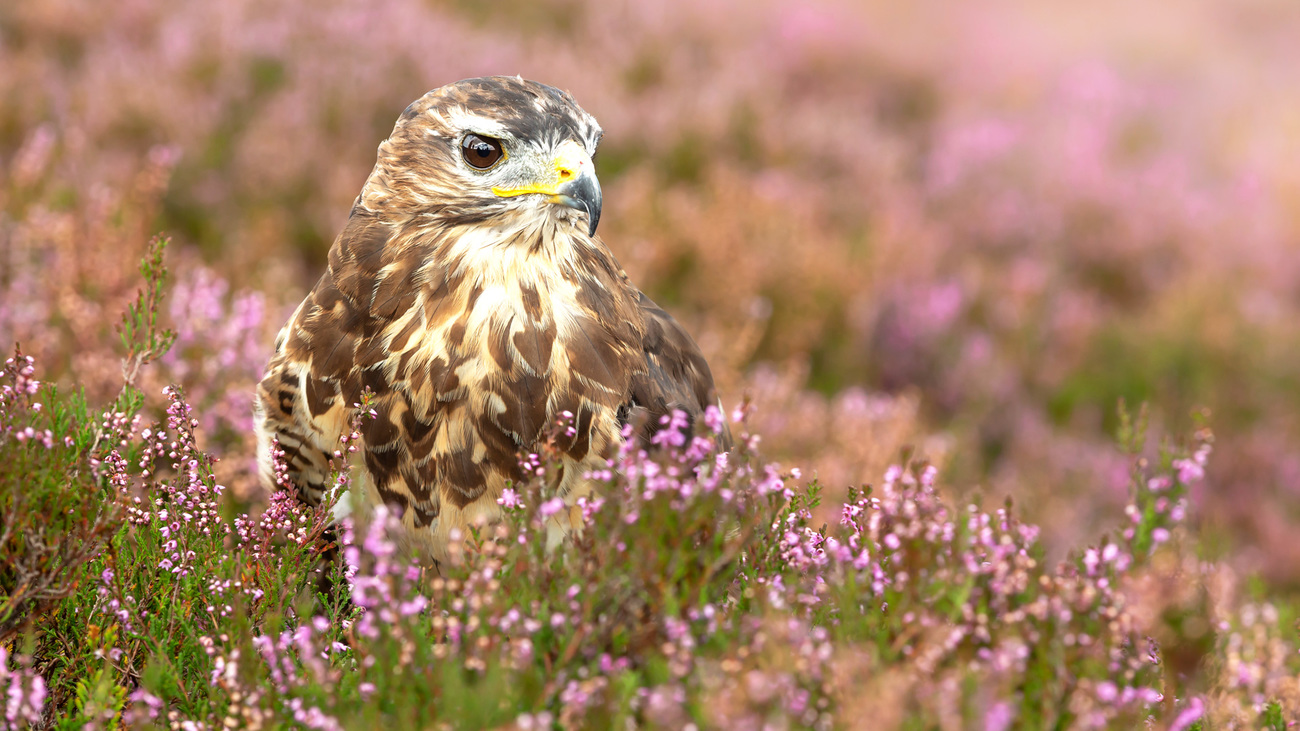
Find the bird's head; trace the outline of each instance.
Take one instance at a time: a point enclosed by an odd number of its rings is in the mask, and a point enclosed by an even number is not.
[[[361,195],[361,203],[370,209],[432,219],[447,225],[472,224],[511,226],[553,218],[594,236],[600,217],[602,198],[592,159],[603,132],[597,122],[565,91],[516,77],[485,77],[461,81],[436,89],[410,105],[400,117],[391,136],[380,145],[378,163]]]

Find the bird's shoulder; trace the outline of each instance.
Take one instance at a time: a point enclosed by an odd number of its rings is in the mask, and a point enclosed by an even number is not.
[[[682,324],[638,288],[636,292],[637,313],[642,334],[641,364],[631,383],[625,420],[643,421],[643,435],[648,436],[657,430],[661,418],[676,410],[684,411],[692,421],[707,408],[718,403],[718,395],[711,370],[699,346]]]

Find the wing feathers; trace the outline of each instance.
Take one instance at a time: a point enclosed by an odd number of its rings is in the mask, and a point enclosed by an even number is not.
[[[643,293],[639,293],[639,308],[644,323],[643,348],[645,356],[645,369],[632,381],[628,415],[623,419],[625,423],[638,417],[638,412],[644,412],[642,434],[647,438],[658,430],[660,418],[676,409],[684,411],[693,422],[708,406],[717,404],[718,397],[710,369],[695,341],[679,323]],[[729,447],[730,435],[724,434],[722,448]]]

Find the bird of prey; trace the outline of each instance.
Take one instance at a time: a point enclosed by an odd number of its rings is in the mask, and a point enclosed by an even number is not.
[[[640,413],[649,430],[674,408],[695,416],[718,401],[710,369],[690,334],[632,284],[596,231],[603,200],[593,161],[603,130],[565,91],[514,76],[463,80],[429,92],[401,113],[329,254],[329,268],[283,328],[256,398],[260,472],[268,487],[273,483],[272,440],[284,451],[290,478],[310,504],[326,493],[330,458],[368,388],[375,417],[362,419],[366,504],[386,503],[404,524],[402,544],[434,561],[443,560],[451,530],[497,516],[497,499],[509,482],[525,479],[519,456],[533,451],[567,411],[573,428],[558,439],[563,461],[556,486],[569,505],[591,490],[582,474],[605,465],[620,444],[623,425]]]

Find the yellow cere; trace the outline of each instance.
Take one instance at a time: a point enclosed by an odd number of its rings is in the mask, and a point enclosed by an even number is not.
[[[547,195],[557,195],[559,186],[572,180],[579,175],[584,165],[591,166],[591,159],[583,147],[573,140],[567,140],[559,146],[552,166],[556,176],[551,180],[513,188],[493,187],[493,192],[500,197],[511,197],[535,193]]]

